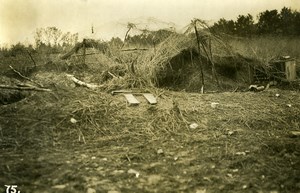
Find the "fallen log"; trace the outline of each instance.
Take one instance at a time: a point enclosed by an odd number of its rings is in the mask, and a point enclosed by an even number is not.
[[[70,51],[62,56],[61,55],[61,59],[65,60],[69,58],[75,53],[77,53],[79,49],[83,47],[83,43],[77,43]]]
[[[42,88],[31,86],[16,86],[4,85],[0,85],[0,89],[4,89],[19,90],[25,90],[36,91],[40,91],[51,92],[52,90],[50,89]]]
[[[92,89],[96,89],[97,88],[102,87],[102,85],[98,85],[94,84],[86,83],[74,77],[74,75],[67,74],[67,77],[71,80],[76,84],[82,86]]]

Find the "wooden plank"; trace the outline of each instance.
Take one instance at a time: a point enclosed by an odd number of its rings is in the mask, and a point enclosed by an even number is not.
[[[130,105],[138,105],[140,102],[131,94],[123,94],[125,97],[127,101]]]
[[[142,95],[147,99],[147,101],[151,104],[157,104],[157,100],[156,99],[153,95],[154,94],[148,93],[146,93]]]

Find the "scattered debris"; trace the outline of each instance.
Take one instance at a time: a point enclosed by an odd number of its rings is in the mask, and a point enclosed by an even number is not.
[[[62,189],[66,188],[68,184],[60,184],[62,185],[58,185],[52,186],[52,188],[57,189]]]
[[[281,95],[277,93],[277,94],[274,95],[277,97],[279,97]]]
[[[233,169],[232,172],[237,173],[239,170],[240,169]]]
[[[290,131],[290,137],[296,138],[294,137],[300,137],[300,131]]]
[[[203,180],[211,182],[212,180],[208,177],[203,177]]]
[[[112,93],[110,94],[114,95],[124,93],[133,93],[133,91],[131,90],[115,90],[110,92]]]
[[[92,188],[88,188],[87,191],[87,193],[96,193],[96,190]]]
[[[241,155],[245,156],[246,154],[246,152],[238,152],[234,153],[237,155]]]
[[[130,106],[131,105],[137,105],[141,103],[132,95],[134,94],[123,94]]]
[[[237,131],[231,131],[229,130],[227,134],[227,135],[231,136],[232,135]]]
[[[189,125],[190,130],[191,129],[195,129],[198,128],[199,125],[197,123],[193,123]]]
[[[134,95],[141,95],[152,105],[157,104],[157,100],[154,96],[153,94],[149,93],[143,93],[143,91],[139,90],[140,91],[124,90],[115,90],[110,92],[112,93],[110,94],[114,95],[119,94],[123,94],[130,105],[136,105],[140,103],[135,97]]]
[[[198,189],[200,190],[196,190],[196,193],[206,193],[206,189]]]
[[[265,89],[265,87],[263,86],[254,85],[250,85],[249,87],[249,91],[261,91]]]
[[[24,85],[14,86],[4,85],[0,85],[0,88],[5,89],[21,90],[39,91],[51,92],[53,90],[44,88],[37,87],[30,85],[26,84],[22,84]]]
[[[148,93],[146,93],[142,95],[146,98],[146,99],[151,105],[156,104],[157,104],[157,100],[156,99],[153,95],[154,94]]]
[[[140,174],[139,172],[133,169],[129,169],[128,172],[128,174],[135,174],[136,178],[138,178]]]
[[[120,193],[120,192],[115,190],[111,190],[106,193]]]
[[[74,124],[78,122],[75,118],[71,118],[70,121],[70,122]]]
[[[111,173],[114,175],[119,175],[125,173],[125,171],[123,170],[115,170]]]
[[[233,175],[229,173],[226,175],[226,176],[230,178],[233,178]]]
[[[74,77],[74,75],[66,74],[66,76],[76,84],[82,86],[92,89],[95,89],[101,87],[101,85],[92,84],[86,83],[82,81],[81,81]]]
[[[216,102],[212,102],[211,105],[212,108],[215,108],[220,104]]]
[[[158,149],[157,154],[163,154],[164,153],[162,149]]]
[[[285,105],[288,107],[292,107],[292,105],[290,104]]]
[[[278,193],[280,192],[276,190],[272,190],[272,191],[269,192],[271,193]]]

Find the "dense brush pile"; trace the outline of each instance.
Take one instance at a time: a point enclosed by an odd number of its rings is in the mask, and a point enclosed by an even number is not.
[[[155,49],[144,53],[137,59],[136,72],[135,77],[141,77],[148,85],[162,87],[169,87],[173,89],[184,89],[190,91],[200,91],[202,82],[201,81],[201,66],[202,66],[206,89],[210,90],[211,89],[215,90],[223,86],[226,90],[230,84],[229,88],[235,88],[241,83],[249,82],[249,78],[247,72],[247,66],[254,62],[247,60],[236,54],[220,39],[205,31],[200,34],[200,38],[205,38],[210,40],[210,44],[211,46],[209,51],[202,46],[199,54],[199,51],[195,34],[174,34],[170,36]],[[216,75],[220,81],[219,87],[213,75],[213,70],[216,70]]]

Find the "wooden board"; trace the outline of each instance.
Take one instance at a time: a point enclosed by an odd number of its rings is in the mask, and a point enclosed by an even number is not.
[[[130,105],[138,105],[140,102],[131,94],[124,94],[125,97],[127,101]]]
[[[148,93],[147,93],[143,94],[143,95],[150,104],[157,104],[157,100],[156,99],[153,95],[154,94]]]

